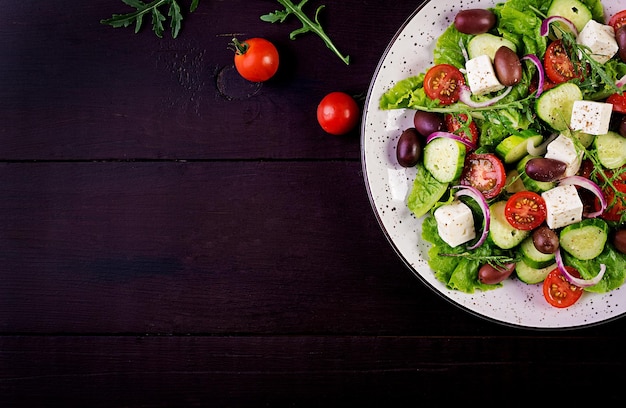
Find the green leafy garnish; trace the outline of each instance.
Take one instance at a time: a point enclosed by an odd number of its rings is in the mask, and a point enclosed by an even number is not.
[[[262,21],[273,23],[280,22],[284,22],[288,16],[292,14],[298,18],[302,24],[301,28],[295,30],[290,33],[290,39],[294,40],[297,36],[308,32],[312,32],[318,35],[323,40],[327,47],[331,50],[347,65],[349,64],[349,56],[344,56],[334,44],[330,38],[325,32],[319,20],[319,14],[325,6],[321,5],[316,9],[314,20],[312,20],[301,10],[308,0],[302,0],[296,5],[290,0],[276,0],[286,9],[282,10],[278,10],[260,17]]]
[[[160,8],[169,5],[167,13],[171,20],[170,25],[172,38],[176,38],[180,32],[183,18],[180,7],[176,0],[156,0],[149,3],[145,3],[140,0],[121,0],[126,4],[134,8],[136,11],[123,14],[113,14],[111,18],[101,20],[102,24],[110,25],[115,28],[126,27],[134,24],[135,28],[135,33],[138,33],[142,26],[144,16],[149,14],[152,19],[152,28],[155,34],[160,38],[162,38],[165,28],[163,24],[167,19]],[[192,12],[198,7],[199,0],[193,0],[189,11]]]

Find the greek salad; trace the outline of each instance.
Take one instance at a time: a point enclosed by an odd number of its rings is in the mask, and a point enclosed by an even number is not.
[[[558,308],[570,307],[587,292],[607,292],[621,286],[626,278],[626,73],[626,9],[606,17],[600,0],[509,0],[487,9],[464,9],[457,13],[453,22],[437,40],[431,66],[424,72],[397,82],[380,97],[379,106],[382,110],[401,109],[414,111],[414,126],[403,130],[396,144],[396,158],[401,166],[418,168],[406,205],[416,217],[423,217],[422,238],[431,244],[427,260],[437,279],[452,289],[468,293],[496,289],[512,278],[529,285],[541,285],[546,302]]]

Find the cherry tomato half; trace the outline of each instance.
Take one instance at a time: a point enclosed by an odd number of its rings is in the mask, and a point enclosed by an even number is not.
[[[235,50],[234,63],[239,74],[244,78],[252,82],[263,82],[268,80],[275,75],[279,66],[279,55],[275,46],[268,40],[261,38],[253,38],[240,42],[234,37],[231,44]]]
[[[549,304],[558,308],[565,308],[570,306],[577,302],[582,295],[583,289],[570,283],[562,274],[558,268],[554,268],[547,276],[543,283],[543,291],[544,297]],[[570,274],[576,277],[580,277],[579,272],[574,268],[570,266],[564,266]]]
[[[439,100],[442,105],[448,105],[459,101],[460,85],[465,83],[464,77],[460,70],[453,66],[448,64],[439,64],[430,68],[426,73],[424,80],[424,90],[427,96],[433,100]]]
[[[626,113],[626,94],[621,95],[617,93],[612,95],[607,98],[606,102],[612,104],[613,106],[613,111],[621,113]]]
[[[621,26],[626,25],[626,10],[623,10],[613,15],[609,21],[609,25],[613,27],[614,31],[617,31]]]
[[[501,160],[495,155],[491,153],[470,153],[466,159],[460,182],[463,185],[468,185],[474,187],[484,195],[486,199],[490,199],[496,197],[502,190],[506,182],[506,176],[505,169]]]
[[[479,139],[478,129],[476,123],[472,121],[468,123],[468,116],[465,114],[445,114],[444,119],[447,131],[454,134],[461,136],[471,141],[476,145],[478,144],[478,137]]]
[[[531,230],[537,228],[545,221],[547,213],[545,202],[543,198],[535,192],[525,190],[513,194],[507,201],[505,208],[505,217],[511,226],[520,230]]]
[[[570,59],[565,49],[561,40],[556,40],[549,45],[545,53],[544,60],[544,66],[546,74],[550,81],[556,84],[565,82],[580,76],[576,71],[574,65]]]
[[[317,108],[317,120],[321,127],[328,133],[335,135],[342,135],[347,133],[354,129],[358,122],[360,110],[354,98],[343,92],[331,92],[322,99]]]

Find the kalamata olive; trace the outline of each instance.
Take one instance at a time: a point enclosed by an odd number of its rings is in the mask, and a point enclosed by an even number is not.
[[[415,128],[408,128],[402,132],[397,144],[396,154],[398,163],[404,167],[412,167],[416,165],[421,157],[422,149],[420,140],[420,136]]]
[[[559,239],[555,231],[554,231],[547,226],[543,225],[535,229],[532,233],[532,240],[535,247],[539,252],[546,254],[551,254],[556,253],[559,247]]]
[[[613,243],[616,249],[620,251],[621,252],[626,254],[626,229],[622,229],[617,231],[616,231],[613,238]]]
[[[525,166],[525,171],[528,176],[529,177],[534,180],[544,182],[550,182],[558,180],[565,172],[567,166],[564,162],[554,159],[540,157],[529,159]]]
[[[522,67],[520,59],[515,52],[508,47],[502,45],[496,52],[494,58],[494,68],[498,79],[504,86],[512,86],[520,82],[522,78]]]
[[[485,264],[479,269],[478,274],[478,279],[481,283],[486,284],[496,284],[501,282],[508,278],[512,273],[515,269],[515,263],[511,263],[501,266],[495,267],[490,264]]]
[[[437,131],[441,131],[444,127],[444,123],[442,115],[433,112],[421,111],[419,110],[415,112],[414,119],[414,125],[416,129],[422,136],[427,137],[432,133]]]
[[[619,126],[618,131],[621,136],[626,137],[626,115],[621,118]]]
[[[622,61],[626,63],[626,25],[622,25],[615,33],[615,38],[619,48],[618,50],[618,54]]]
[[[495,26],[496,20],[495,14],[489,10],[485,9],[466,9],[468,10],[463,10],[456,14],[454,22],[455,28],[459,31],[466,34],[480,34],[488,31]]]

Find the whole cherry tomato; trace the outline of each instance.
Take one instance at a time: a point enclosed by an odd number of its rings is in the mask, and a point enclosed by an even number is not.
[[[323,130],[330,134],[337,135],[342,135],[347,133],[354,129],[358,122],[360,110],[354,98],[346,93],[336,91],[328,94],[322,99],[317,108],[317,120]]]
[[[234,37],[231,44],[235,51],[234,62],[236,68],[239,74],[244,78],[252,82],[263,82],[268,80],[275,75],[279,66],[279,55],[276,47],[268,40],[261,38],[251,38],[242,42],[239,41]]]

